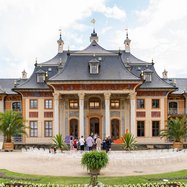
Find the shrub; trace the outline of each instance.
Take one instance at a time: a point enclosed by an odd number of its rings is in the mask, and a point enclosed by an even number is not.
[[[100,170],[102,168],[106,167],[108,163],[109,159],[108,158],[108,154],[107,156],[106,152],[99,152],[95,151],[92,151],[84,153],[83,157],[82,155],[81,163],[83,167],[87,167],[87,169],[92,170]]]
[[[56,149],[60,149],[62,151],[63,150],[67,150],[67,146],[63,139],[62,135],[60,134],[58,134],[52,139],[54,143],[54,147],[55,145]]]
[[[137,143],[134,137],[131,133],[127,132],[125,134],[121,139],[123,143],[123,145],[122,145],[124,149],[129,151],[132,150],[136,149],[136,143]]]

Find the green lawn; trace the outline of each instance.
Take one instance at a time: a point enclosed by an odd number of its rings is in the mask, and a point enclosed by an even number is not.
[[[181,179],[177,180],[176,178],[181,178],[187,176],[187,170],[183,170],[181,171],[169,173],[160,174],[152,175],[132,176],[128,177],[98,177],[99,181],[100,181],[105,184],[111,184],[109,185],[119,184],[117,185],[124,184],[130,184],[145,183],[149,183],[162,182],[162,180],[150,181],[146,180],[152,178],[158,179],[161,178],[172,178],[176,180],[168,180],[171,181],[178,181],[182,182],[187,183],[187,179]],[[49,184],[47,183],[62,184],[68,185],[73,184],[84,184],[89,183],[89,176],[87,177],[67,177],[61,176],[63,177],[46,176],[30,175],[17,173],[2,169],[0,169],[0,173],[4,173],[7,177],[13,177],[19,179],[15,181],[21,181],[20,178],[29,178],[29,180],[32,179],[41,179],[37,181],[32,181],[32,183]],[[0,182],[10,182],[11,179],[4,179],[0,178]],[[28,180],[24,182],[30,182]],[[13,179],[14,181],[16,180],[14,179]]]

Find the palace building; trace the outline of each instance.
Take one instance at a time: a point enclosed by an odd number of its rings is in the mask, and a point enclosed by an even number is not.
[[[28,79],[25,71],[22,71],[22,79],[0,79],[0,111],[10,110],[21,111],[26,123],[30,128],[27,129],[28,136],[20,137],[14,137],[15,141],[19,141],[24,144],[50,144],[52,137],[60,132],[64,137],[71,135],[77,138],[81,136],[87,137],[90,134],[97,134],[102,138],[109,136],[114,140],[120,138],[127,130],[135,136],[139,144],[160,144],[165,143],[165,139],[160,139],[159,135],[159,131],[165,127],[168,117],[175,116],[184,116],[187,112],[187,92],[187,79],[168,79],[166,69],[161,79],[154,68],[154,62],[146,62],[135,57],[130,51],[130,47],[131,41],[126,33],[123,50],[111,50],[105,49],[99,45],[99,39],[97,34],[94,29],[90,37],[90,44],[84,50],[63,50],[64,42],[61,35],[58,41],[58,53],[51,59],[45,62],[41,63],[36,62],[33,73]]]

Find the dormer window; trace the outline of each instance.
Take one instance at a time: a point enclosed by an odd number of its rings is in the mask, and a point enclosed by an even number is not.
[[[90,74],[99,74],[99,66],[100,64],[98,60],[96,59],[91,59],[93,60],[89,61],[89,70]]]
[[[143,71],[143,78],[145,81],[146,82],[151,82],[152,80],[152,75],[153,71],[149,69],[147,69]]]
[[[147,82],[151,82],[152,81],[151,74],[144,74],[144,80]]]
[[[98,65],[90,65],[90,74],[98,74],[99,73],[99,69]]]
[[[45,74],[37,74],[37,83],[43,83],[45,80]]]
[[[47,75],[48,77],[48,75],[44,70],[40,69],[39,69],[40,70],[36,71],[36,79],[37,83],[43,83],[45,80]]]

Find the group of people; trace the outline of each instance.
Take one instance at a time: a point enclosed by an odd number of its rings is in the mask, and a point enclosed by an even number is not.
[[[112,141],[110,137],[106,137],[105,139],[101,140],[101,138],[96,134],[94,135],[89,135],[86,139],[82,136],[78,139],[71,137],[70,140],[70,150],[73,150],[78,149],[82,151],[86,150],[90,151],[94,149],[98,150],[96,151],[106,150],[107,153],[110,149],[111,151],[111,145]]]

